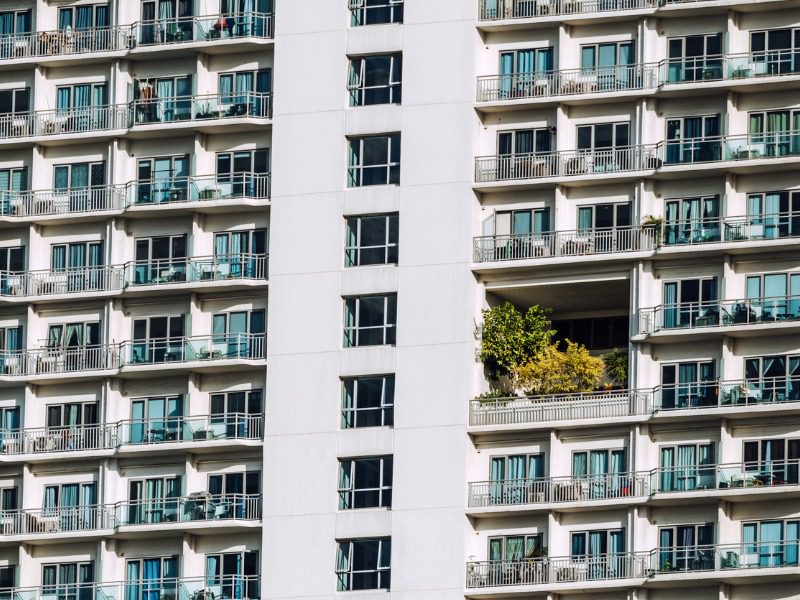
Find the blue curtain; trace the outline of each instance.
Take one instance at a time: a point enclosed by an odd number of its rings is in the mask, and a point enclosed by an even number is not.
[[[500,94],[500,98],[508,98],[510,95],[513,71],[514,71],[514,53],[510,52],[500,54],[500,72],[501,76],[499,92]]]
[[[663,301],[663,312],[663,327],[668,328],[675,327],[677,324],[677,309],[675,305],[677,302],[677,292],[678,286],[677,282],[664,283],[663,294],[664,294]]]
[[[572,476],[578,478],[587,476],[587,454],[584,452],[573,453],[573,465]]]
[[[156,92],[159,102],[160,114],[159,116],[162,121],[169,121],[173,120],[174,95],[174,81],[170,79],[165,80],[158,80],[156,83]]]
[[[72,26],[72,10],[67,8],[68,9],[60,9],[58,17],[58,27],[60,31],[66,30],[66,28]]]
[[[125,596],[125,600],[139,600],[140,589],[139,582],[141,581],[140,566],[140,562],[137,560],[127,562],[127,566]]]
[[[599,451],[591,451],[590,456],[590,475],[604,475],[608,473],[608,452],[604,450]]]
[[[90,29],[93,24],[93,6],[80,6],[76,8],[75,30],[83,30]]]
[[[144,412],[145,406],[144,401],[133,401],[131,409],[131,418],[132,422],[130,428],[130,443],[142,443],[145,438],[144,434],[145,430],[145,425],[143,421],[144,417]]]
[[[783,548],[782,544],[783,538],[783,522],[761,522],[760,527],[759,552],[760,556],[759,564],[763,567],[774,566],[778,566],[782,563],[780,559]]]
[[[67,87],[61,87],[57,89],[57,108],[62,111],[68,110],[70,108],[71,94],[71,88]]]
[[[90,106],[91,94],[91,85],[76,85],[73,89],[73,108],[85,108]]]
[[[692,490],[696,488],[696,446],[678,446],[678,467],[676,475],[677,479],[676,481],[678,490]]]
[[[219,575],[220,569],[220,557],[213,555],[208,555],[206,559],[206,569],[207,585],[212,585],[216,584]]]
[[[571,540],[571,557],[576,558],[582,557],[586,555],[586,535],[583,533],[573,533]]]
[[[784,538],[785,547],[784,550],[784,564],[791,565],[798,565],[798,544],[800,540],[800,522],[796,521],[790,521],[786,523],[786,530]]]
[[[527,478],[532,479],[538,479],[544,477],[544,455],[539,454],[528,457],[528,467]]]

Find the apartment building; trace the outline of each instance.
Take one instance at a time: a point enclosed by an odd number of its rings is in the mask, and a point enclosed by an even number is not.
[[[341,597],[414,599],[487,598],[638,600],[751,600],[800,598],[800,424],[800,268],[796,247],[800,234],[800,6],[790,0],[281,0],[9,0],[0,14],[0,600],[244,600]],[[580,342],[599,355],[617,348],[628,354],[628,386],[576,395],[477,399],[489,386],[477,355],[482,309],[508,301],[518,307],[549,306],[558,336]]]

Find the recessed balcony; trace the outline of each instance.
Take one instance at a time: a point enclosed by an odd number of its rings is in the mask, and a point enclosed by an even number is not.
[[[196,534],[216,534],[221,529],[227,529],[239,522],[258,522],[261,517],[261,494],[235,494],[213,495],[207,492],[197,492],[186,497],[167,498],[156,500],[125,501],[114,504],[4,511],[0,517],[0,529],[6,542],[49,542],[62,538],[70,539],[101,535],[112,535],[123,528],[127,532],[171,529],[191,530]]]
[[[729,501],[758,500],[766,493],[797,496],[800,492],[800,460],[776,460],[765,463],[737,463],[696,465],[692,464],[674,467],[661,467],[650,470],[632,472],[624,471],[578,477],[569,476],[542,478],[529,478],[471,482],[468,491],[468,512],[473,516],[503,516],[522,512],[556,510],[561,511],[595,510],[601,507],[615,507],[633,504],[665,504],[685,502],[687,496],[724,498]]]
[[[110,53],[125,53],[135,45],[134,26],[107,26],[88,29],[70,29],[4,35],[0,41],[0,61],[5,62],[35,63],[42,59],[48,59],[40,62],[48,62],[50,59],[57,58],[84,60],[87,56]]]
[[[800,296],[781,296],[727,300],[675,303],[638,310],[638,329],[634,339],[659,340],[663,341],[688,334],[699,333],[713,333],[742,336],[755,335],[766,335],[800,328]]]
[[[69,189],[12,192],[0,191],[0,219],[15,223],[23,221],[51,221],[80,216],[90,218],[95,215],[106,216],[110,214],[151,215],[153,211],[182,210],[186,209],[228,211],[233,204],[260,202],[270,198],[270,174],[248,172],[228,174],[180,177],[158,180],[139,180],[117,185],[108,185]]]
[[[475,399],[470,402],[470,427],[473,434],[496,431],[526,429],[552,429],[556,423],[559,428],[592,426],[656,420],[711,418],[725,417],[733,419],[757,415],[794,412],[800,409],[800,378],[783,377],[746,380],[700,382],[661,386],[651,389],[602,391],[598,392],[494,399]]]
[[[756,85],[780,88],[786,80],[793,82],[800,76],[800,63],[794,50],[777,50],[766,52],[737,53],[668,59],[655,63],[648,63],[533,72],[521,72],[477,77],[477,101],[481,110],[508,110],[531,104],[558,103],[558,98],[585,101],[595,98],[650,95],[673,91],[695,92],[703,87],[730,88],[740,91]]]
[[[191,451],[206,449],[219,452],[221,446],[229,445],[233,442],[259,442],[263,437],[264,417],[260,414],[226,413],[228,414],[173,417],[161,419],[144,419],[124,420],[107,424],[81,425],[66,427],[29,428],[0,431],[0,462],[52,460],[63,460],[65,453],[101,455],[126,454],[179,448]]]
[[[170,45],[200,43],[205,53],[210,46],[252,38],[264,40],[273,38],[273,13],[247,12],[232,14],[223,14],[187,17],[176,17],[143,21],[135,23],[131,28],[135,39],[135,48]]]
[[[38,380],[56,380],[117,374],[151,373],[155,366],[160,370],[188,369],[229,368],[234,365],[245,365],[263,361],[265,357],[265,336],[261,334],[235,333],[204,336],[193,336],[152,339],[93,346],[41,348],[16,351],[6,351],[0,354],[0,379],[16,380],[26,377]]]

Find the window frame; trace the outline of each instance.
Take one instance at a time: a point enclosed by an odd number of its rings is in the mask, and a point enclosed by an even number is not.
[[[364,538],[337,540],[337,556],[335,572],[337,577],[337,591],[341,591],[391,589],[391,537],[376,537],[374,538]],[[356,544],[366,544],[373,543],[377,544],[375,551],[376,563],[374,568],[354,570],[353,566]],[[372,573],[376,575],[376,585],[372,586],[362,585],[355,585],[354,580],[357,575],[367,575]]]
[[[393,53],[362,55],[348,57],[349,68],[348,91],[350,107],[360,107],[402,103],[402,51]],[[369,75],[369,62],[378,59],[389,59],[388,82],[380,85],[367,85],[367,79]],[[384,90],[388,92],[385,101],[381,101],[378,90]],[[373,95],[378,96],[378,100],[369,101],[369,97]]]
[[[377,508],[391,508],[392,504],[393,474],[393,455],[383,455],[381,456],[368,456],[339,459],[339,482],[337,491],[339,496],[339,510],[355,510]],[[377,487],[358,487],[359,471],[359,465],[368,469],[368,463],[376,463],[379,483]],[[359,502],[359,497],[366,497],[367,502]],[[373,494],[377,495],[374,502],[370,501]]]
[[[375,25],[402,24],[404,16],[404,0],[349,0],[349,9],[351,13],[351,27],[357,27]],[[370,20],[370,16],[375,16],[375,9],[382,9],[387,10],[388,18],[384,19]]]
[[[341,429],[359,429],[373,427],[394,427],[394,404],[395,374],[390,374],[342,378],[342,414]],[[381,380],[380,403],[378,407],[360,407],[358,404],[360,382],[377,380]],[[363,413],[372,413],[380,411],[380,423],[375,425],[359,425],[359,416]],[[352,406],[348,407],[348,394],[352,401]],[[347,390],[352,385],[352,391]]]
[[[344,310],[344,335],[343,348],[396,345],[397,316],[397,293],[388,293],[386,294],[370,294],[343,298]],[[382,319],[382,325],[360,325],[359,323],[362,318],[362,303],[366,300],[383,298]],[[367,336],[370,331],[380,331],[380,339],[374,342],[369,338],[362,341],[362,335]],[[348,315],[352,315],[352,324],[348,325]]]
[[[362,136],[348,137],[348,168],[347,172],[348,188],[370,187],[380,185],[400,185],[401,149],[401,136],[399,132],[385,134]],[[387,163],[364,164],[366,143],[377,140],[385,140],[386,144],[385,150]],[[384,176],[379,180],[368,179],[365,183],[365,171],[370,173],[374,170],[385,170]]]
[[[388,265],[398,264],[399,256],[399,213],[369,214],[345,217],[345,268],[354,267]],[[378,220],[384,218],[384,243],[379,245],[362,245],[363,224],[365,220]],[[384,248],[382,261],[363,261],[362,254],[366,251],[376,251]]]

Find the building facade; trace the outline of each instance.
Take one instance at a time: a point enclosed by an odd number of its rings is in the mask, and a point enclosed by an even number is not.
[[[302,598],[510,598],[630,600],[800,598],[800,424],[800,274],[796,243],[800,236],[800,7],[789,0],[436,0],[8,0],[0,13],[0,600],[246,600]],[[549,306],[557,336],[627,357],[627,384],[600,392],[546,397],[478,398],[489,387],[478,359],[482,309],[508,301],[520,309]]]

